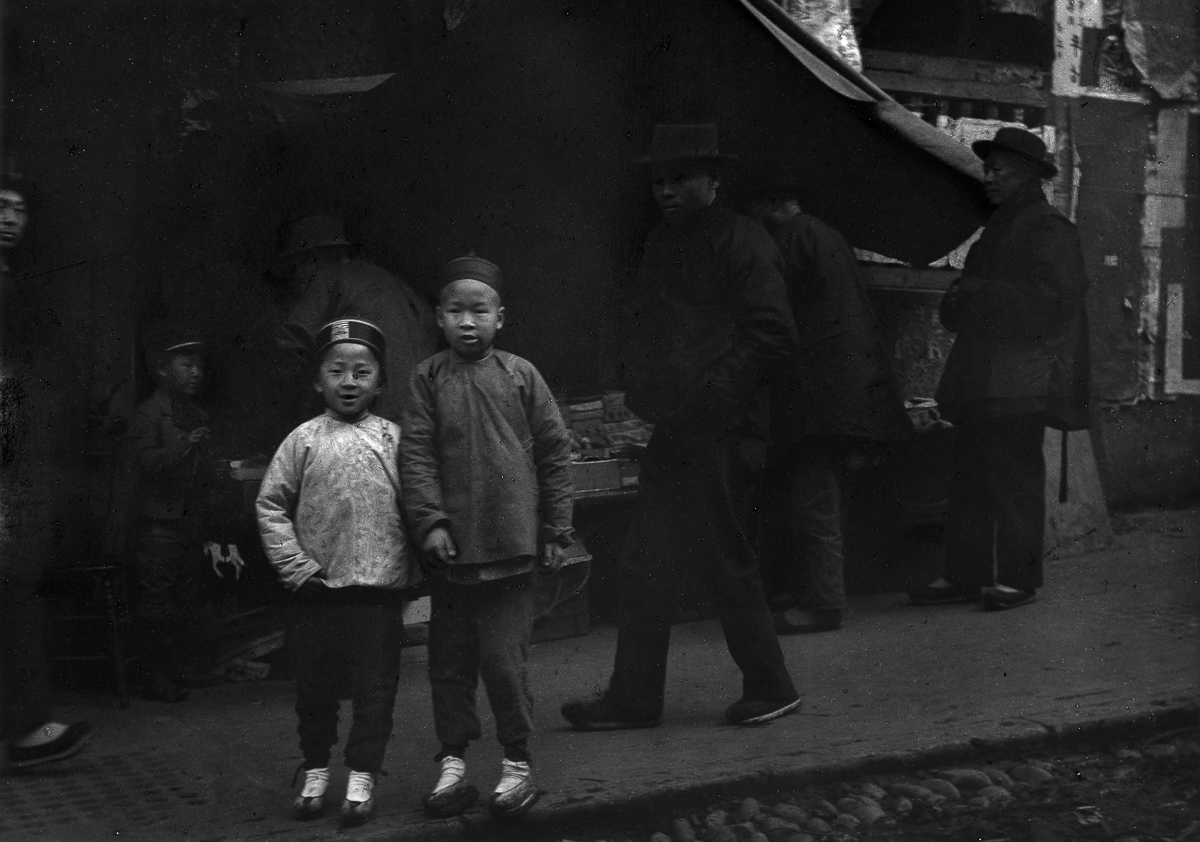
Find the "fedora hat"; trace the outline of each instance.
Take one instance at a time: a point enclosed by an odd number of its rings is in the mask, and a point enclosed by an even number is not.
[[[317,248],[335,246],[352,246],[357,245],[346,237],[343,220],[335,217],[320,215],[309,215],[287,225],[282,232],[280,253],[272,263],[271,272],[275,277],[284,278],[289,274],[296,256],[303,253]]]
[[[1002,149],[1012,152],[1035,162],[1039,167],[1041,178],[1052,178],[1058,173],[1057,166],[1053,163],[1041,138],[1031,132],[1013,127],[1001,127],[992,140],[983,140],[974,142],[971,148],[980,159],[986,159],[994,149]]]
[[[724,163],[736,160],[737,156],[719,153],[717,127],[712,124],[660,124],[654,125],[649,154],[635,159],[633,163],[640,165],[660,164],[693,161]]]

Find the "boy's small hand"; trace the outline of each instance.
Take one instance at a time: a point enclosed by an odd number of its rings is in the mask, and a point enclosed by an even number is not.
[[[304,598],[311,598],[319,594],[327,588],[323,573],[318,573],[311,576],[307,579],[297,588],[296,592],[297,596]]]
[[[197,428],[190,433],[187,440],[193,445],[202,443],[212,436],[211,428],[202,426]]]
[[[431,562],[436,566],[444,566],[457,556],[457,548],[449,532],[445,527],[437,526],[430,530],[424,539],[423,546],[428,555]]]
[[[542,571],[547,573],[559,570],[562,565],[565,558],[565,550],[557,544],[553,543],[545,543],[542,556],[539,562],[539,566]]]

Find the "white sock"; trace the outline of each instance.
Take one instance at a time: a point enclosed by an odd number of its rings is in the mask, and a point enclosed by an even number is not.
[[[310,769],[305,771],[305,783],[300,798],[314,798],[324,796],[328,787],[330,772],[328,767]]]
[[[436,794],[455,786],[465,778],[466,772],[465,759],[451,756],[443,759],[439,778],[432,792]]]
[[[531,771],[529,763],[525,762],[511,761],[505,758],[502,762],[502,774],[495,791],[495,795],[502,795],[514,789],[530,777]]]
[[[348,778],[346,800],[355,803],[364,803],[372,798],[373,794],[374,776],[369,773],[350,770]]]
[[[31,748],[47,744],[61,737],[67,730],[69,726],[63,723],[49,721],[23,737],[13,741],[14,746],[22,748]]]

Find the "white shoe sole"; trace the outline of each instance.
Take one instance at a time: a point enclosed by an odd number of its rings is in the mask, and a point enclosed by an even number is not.
[[[800,707],[803,699],[799,698],[794,701],[776,710],[738,722],[737,725],[753,725],[762,724],[782,717],[792,712]]]

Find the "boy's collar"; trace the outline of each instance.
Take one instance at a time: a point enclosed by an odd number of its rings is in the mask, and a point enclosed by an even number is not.
[[[452,348],[450,350],[453,356],[458,360],[464,363],[471,364],[484,362],[495,354],[496,349],[493,344],[484,355],[475,359],[471,359],[463,356],[456,350]]]
[[[353,425],[361,423],[371,417],[373,413],[369,409],[363,412],[360,416],[353,420],[348,419],[327,406],[324,411],[324,415],[340,422]]]

